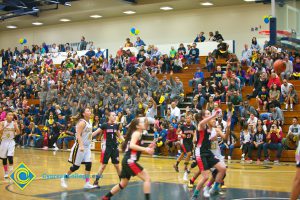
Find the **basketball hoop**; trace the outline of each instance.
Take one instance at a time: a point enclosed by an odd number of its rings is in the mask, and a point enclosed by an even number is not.
[[[284,36],[289,37],[293,34],[288,31],[280,30],[279,30],[277,31],[276,31],[279,36]],[[262,35],[270,35],[270,31],[268,30],[262,30],[264,31],[260,31],[259,34]]]

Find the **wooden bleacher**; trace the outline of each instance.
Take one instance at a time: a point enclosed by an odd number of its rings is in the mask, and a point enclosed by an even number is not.
[[[201,67],[206,79],[212,75],[205,69],[202,68],[205,66],[205,61],[206,57],[201,55],[200,60],[200,64],[193,64],[189,66],[180,73],[173,74],[173,77],[178,77],[182,81],[185,93],[186,94],[191,93],[193,89],[188,85],[188,80],[192,80],[197,67]],[[294,111],[284,111],[285,123],[282,127],[285,136],[289,127],[292,123],[292,117],[300,117],[300,104],[294,106]],[[294,159],[295,151],[293,150],[283,150],[281,161],[294,162],[295,158]],[[245,86],[242,90],[243,98],[245,100],[247,94],[252,94],[253,86]],[[233,152],[233,159],[240,159],[242,154],[240,148],[237,147]],[[300,81],[291,80],[288,82],[292,83],[297,91],[300,91]],[[36,105],[40,104],[38,99],[30,99],[28,103],[29,105],[33,104]],[[226,65],[226,60],[222,59],[218,59],[216,62],[217,66],[220,65]],[[237,137],[239,138],[240,132],[240,128],[239,124],[237,124],[234,131]],[[255,98],[252,98],[248,103],[256,108],[257,108]],[[95,144],[95,151],[100,151],[100,144],[99,142]],[[226,104],[221,104],[222,110],[226,109]],[[160,79],[162,78],[163,74],[159,74],[156,76]],[[253,151],[253,156],[256,157],[256,151]],[[271,158],[274,158],[274,152],[271,153]],[[167,78],[171,77],[167,73]],[[300,95],[300,92],[297,93]]]

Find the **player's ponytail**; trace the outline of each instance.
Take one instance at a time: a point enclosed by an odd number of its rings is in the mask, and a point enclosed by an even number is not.
[[[127,130],[124,143],[122,145],[122,151],[124,152],[126,150],[128,143],[131,139],[131,137],[133,133],[133,132],[137,130],[137,125],[139,124],[139,120],[140,119],[136,118],[134,119],[133,119],[130,123],[128,127],[128,130]]]

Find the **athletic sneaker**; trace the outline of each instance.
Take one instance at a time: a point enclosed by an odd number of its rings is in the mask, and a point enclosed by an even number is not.
[[[231,156],[228,156],[228,160],[231,160]]]
[[[176,172],[179,172],[179,169],[177,165],[176,164],[174,165],[173,166]]]
[[[279,165],[279,160],[274,160],[274,165]]]
[[[254,162],[250,159],[248,158],[247,157],[246,162],[250,164]]]
[[[61,178],[61,187],[66,188],[68,188],[67,181],[67,179],[65,178]]]
[[[244,152],[241,156],[241,161],[245,161],[245,155]]]
[[[102,199],[103,200],[110,200],[110,197],[103,196]]]
[[[266,164],[270,163],[270,160],[269,159],[265,159],[264,162]]]
[[[188,174],[186,170],[183,177],[183,178],[184,181],[188,181]]]
[[[209,191],[209,192],[211,196],[216,195],[220,194],[219,193],[219,189],[217,190],[216,190],[212,187]]]
[[[96,188],[100,188],[99,184],[97,180],[95,180],[93,184],[93,187]]]
[[[4,178],[8,178],[9,174],[9,172],[5,172],[4,177]]]
[[[205,198],[209,198],[210,197],[210,193],[209,190],[210,192],[210,187],[206,186],[205,186],[203,190],[203,195]]]
[[[188,183],[188,188],[193,188],[194,187],[194,183],[191,182],[191,179]]]
[[[84,186],[84,189],[91,189],[95,188],[93,185],[88,182],[86,182]]]

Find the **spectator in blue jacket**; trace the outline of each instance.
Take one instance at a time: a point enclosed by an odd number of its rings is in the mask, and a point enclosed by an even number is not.
[[[26,141],[27,141],[25,145],[26,147],[30,146],[30,142],[32,139],[34,143],[34,147],[42,147],[40,146],[38,141],[43,141],[43,138],[42,133],[38,127],[37,127],[32,121],[28,127],[29,128],[25,130],[27,131],[26,134],[27,134]]]
[[[205,39],[204,32],[200,32],[195,39],[194,42],[204,42],[206,38]]]
[[[157,145],[155,149],[155,155],[158,155],[159,152],[161,152],[161,149],[165,144],[167,137],[168,132],[167,128],[167,125],[164,121],[160,126],[160,130],[158,131],[155,127],[154,129],[155,133],[154,131],[154,140],[155,140]]]
[[[140,37],[137,37],[137,41],[135,42],[135,46],[138,47],[142,46],[146,46],[146,45],[143,40],[142,41]]]

